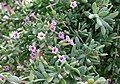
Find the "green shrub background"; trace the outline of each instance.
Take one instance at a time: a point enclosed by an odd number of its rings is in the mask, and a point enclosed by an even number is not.
[[[77,7],[73,9],[70,6],[71,0],[33,0],[29,3],[24,0],[13,0],[15,1],[9,0],[3,0],[2,2],[6,3],[11,9],[5,12],[5,8],[0,10],[0,77],[5,78],[5,81],[0,81],[5,83],[2,84],[8,84],[12,83],[15,84],[19,84],[23,82],[26,84],[82,84],[82,82],[88,82],[88,84],[105,84],[106,80],[109,79],[111,80],[113,84],[120,84],[120,26],[120,0],[77,0]],[[29,52],[28,48],[32,43],[36,43],[35,44],[40,51],[35,61],[29,59]],[[65,35],[69,35],[73,40],[75,44],[74,46],[69,45],[63,41],[59,39],[57,34],[61,31],[64,31]],[[13,31],[18,31],[20,34],[20,38],[16,40],[11,39],[9,35]],[[55,20],[57,23],[55,32],[50,32],[49,25],[52,20]],[[45,40],[40,41],[37,37],[38,32],[45,32],[46,36]],[[66,55],[66,61],[62,63],[57,62],[59,55]],[[55,46],[59,49],[59,53],[55,54],[51,54],[51,47],[53,47]],[[10,71],[6,72],[3,71],[3,66],[7,66],[6,65],[10,67]],[[2,18],[7,15],[10,18]]]

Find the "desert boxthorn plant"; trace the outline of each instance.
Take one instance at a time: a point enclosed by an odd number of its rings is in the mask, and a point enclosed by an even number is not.
[[[0,3],[0,83],[3,84],[119,84],[120,82],[120,49],[120,1],[118,0],[1,0]]]

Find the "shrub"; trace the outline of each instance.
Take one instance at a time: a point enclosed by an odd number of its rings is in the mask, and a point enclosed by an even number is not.
[[[119,27],[120,17],[119,13],[120,9],[120,4],[119,0],[75,0],[20,0],[16,0],[10,1],[12,0],[7,0],[5,1],[1,1],[0,6],[1,11],[0,14],[1,21],[0,22],[0,33],[1,31],[0,38],[1,36],[0,43],[0,82],[4,84],[10,84],[8,83],[19,84],[105,84],[109,84],[109,82],[119,84],[120,75],[119,77],[120,69],[120,60],[119,56],[120,50],[120,34]]]

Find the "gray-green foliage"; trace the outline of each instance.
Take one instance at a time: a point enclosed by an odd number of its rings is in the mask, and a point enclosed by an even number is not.
[[[77,7],[73,9],[70,8],[70,4],[71,0],[32,0],[32,2],[26,2],[26,0],[20,1],[20,0],[13,2],[10,0],[6,0],[6,3],[13,8],[14,12],[10,15],[10,11],[5,12],[4,10],[0,10],[0,50],[0,74],[6,79],[6,83],[8,82],[12,82],[16,83],[25,82],[25,84],[80,84],[84,82],[88,82],[90,84],[92,79],[92,84],[105,84],[106,79],[114,80],[116,84],[119,83],[120,76],[117,74],[120,74],[120,28],[120,0],[77,0]],[[33,42],[40,51],[35,61],[29,59],[29,53],[28,48]],[[69,35],[73,40],[75,44],[74,47],[70,45],[63,40],[58,40],[58,32],[63,31],[65,35]],[[12,31],[16,31],[20,32],[20,38],[16,40],[10,39],[9,35]],[[57,23],[56,32],[50,32],[49,25],[52,20],[55,20]],[[43,32],[46,34],[44,42],[37,39],[37,35],[39,32]],[[51,53],[51,47],[54,46],[58,47],[59,53],[55,55]],[[67,61],[61,63],[57,60],[60,55],[65,55]],[[8,65],[10,66],[10,72],[3,72],[3,66]],[[10,17],[7,19],[2,17],[6,16]]]

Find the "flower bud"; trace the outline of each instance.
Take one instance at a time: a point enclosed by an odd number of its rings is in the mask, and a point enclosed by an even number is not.
[[[92,19],[96,16],[93,14],[91,14],[88,16],[90,20],[91,19]]]

